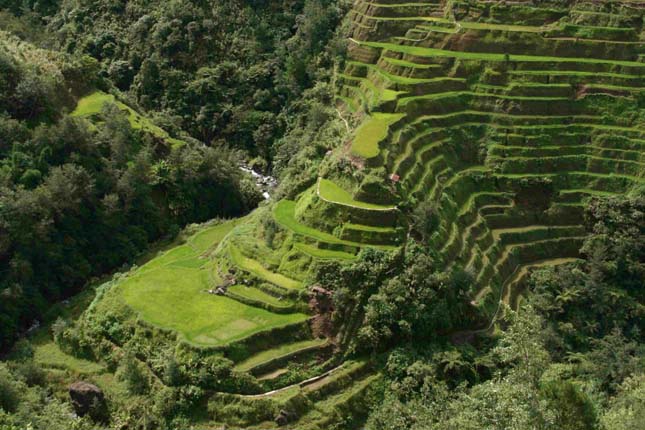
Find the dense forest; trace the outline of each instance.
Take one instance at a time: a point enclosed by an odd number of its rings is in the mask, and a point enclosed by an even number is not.
[[[102,2],[3,2],[2,23],[24,39],[6,33],[0,56],[3,71],[0,82],[0,139],[2,163],[2,242],[0,259],[3,263],[0,344],[6,348],[19,331],[41,318],[49,305],[70,296],[91,278],[133,261],[152,242],[175,235],[183,225],[218,217],[238,216],[252,209],[261,199],[251,180],[243,178],[237,167],[245,158],[264,171],[275,162],[285,169],[290,146],[285,134],[297,113],[310,108],[302,94],[316,77],[317,69],[308,65],[326,61],[322,52],[340,17],[339,5],[316,2],[264,6],[260,10],[242,2],[228,2],[214,6],[189,2],[147,4]],[[131,128],[125,116],[114,106],[102,109],[99,129],[66,114],[72,111],[77,99],[93,87],[120,89],[125,99],[153,113],[154,122],[190,143],[173,152],[167,143]],[[18,58],[21,48],[31,51],[27,59]],[[29,41],[44,46],[27,48]]]
[[[645,424],[645,116],[642,8],[626,2],[505,1],[349,2],[342,0],[117,0],[0,0],[0,430],[286,428],[349,430],[509,429],[636,430]],[[246,167],[278,179],[267,201]]]

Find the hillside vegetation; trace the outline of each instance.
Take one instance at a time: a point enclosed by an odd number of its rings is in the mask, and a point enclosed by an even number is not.
[[[47,24],[67,53],[88,53],[100,61],[92,64],[145,107],[181,116],[187,135],[172,135],[130,106],[103,92],[89,92],[60,123],[85,124],[85,133],[99,135],[124,129],[141,138],[123,147],[159,151],[141,136],[165,142],[162,173],[178,154],[198,150],[215,164],[222,138],[275,166],[283,181],[273,197],[243,219],[187,227],[172,246],[98,287],[83,312],[66,312],[51,326],[52,340],[45,333],[15,346],[9,363],[0,368],[6,374],[5,401],[0,395],[0,425],[20,425],[37,402],[17,393],[29,384],[36,393],[45,382],[30,383],[29,366],[40,366],[57,389],[81,378],[93,382],[105,392],[107,412],[97,406],[75,424],[84,429],[93,420],[111,428],[368,429],[636,429],[645,421],[645,352],[643,338],[645,263],[645,4],[637,1],[390,1],[378,3],[358,0],[336,30],[342,4],[306,0],[299,18],[284,13],[268,13],[269,4],[172,2],[166,7],[128,2],[103,11],[100,2],[63,2]],[[255,90],[251,109],[246,86],[221,79],[257,71],[278,57],[269,90]],[[191,93],[196,87],[218,97],[232,84],[230,115]],[[239,115],[259,116],[285,127],[263,143],[248,128],[266,131],[265,122],[245,123]],[[235,66],[209,55],[224,46],[252,46],[231,55]],[[275,20],[301,22],[292,36],[273,34]],[[204,185],[180,201],[187,212],[210,188]],[[227,194],[212,195],[222,215],[236,206]],[[127,32],[134,32],[150,51],[118,40]],[[231,16],[257,24],[236,34]],[[121,158],[124,169],[134,169],[142,154]],[[271,110],[257,103],[258,92],[277,103]],[[64,410],[64,394],[56,393],[55,408]],[[74,37],[95,24],[79,46]],[[214,142],[212,147],[200,147],[193,137]],[[205,220],[206,211],[180,220]],[[143,190],[139,196],[157,195],[155,187]]]
[[[89,57],[78,58],[39,48],[8,33],[2,33],[0,44],[0,181],[0,260],[4,268],[0,273],[0,350],[5,350],[20,332],[37,320],[43,321],[52,302],[58,302],[77,292],[88,281],[135,259],[151,242],[177,234],[181,226],[194,221],[204,221],[215,216],[238,216],[252,208],[260,198],[256,189],[243,178],[237,167],[241,157],[229,149],[208,147],[187,137],[183,140],[173,137],[147,117],[111,95],[95,91],[96,86],[103,84],[97,75],[97,62]]]

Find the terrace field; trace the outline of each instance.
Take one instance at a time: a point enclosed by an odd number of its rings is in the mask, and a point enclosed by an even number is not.
[[[210,288],[208,266],[210,262],[203,256],[208,249],[216,246],[235,225],[237,221],[231,221],[204,230],[189,239],[186,244],[166,252],[135,271],[125,280],[117,286],[116,290],[123,300],[145,320],[159,327],[177,331],[184,339],[193,344],[211,346],[221,345],[253,334],[263,330],[303,321],[308,317],[303,314],[295,313],[287,315],[277,314],[241,303],[231,298],[207,293]]]
[[[353,357],[345,348],[362,323],[335,312],[336,330],[322,330],[316,323],[325,294],[313,281],[316,270],[333,261],[344,268],[372,249],[397,253],[411,236],[417,208],[431,207],[434,222],[425,242],[445,270],[462,267],[470,278],[467,306],[484,324],[472,329],[479,334],[493,333],[506,305],[517,309],[529,272],[538,268],[576,263],[587,232],[582,209],[590,197],[619,195],[645,185],[645,122],[642,117],[645,70],[641,3],[615,1],[626,22],[640,14],[640,25],[625,29],[617,18],[603,25],[591,18],[569,25],[570,18],[585,15],[584,7],[564,7],[564,2],[389,2],[380,4],[357,0],[349,14],[351,26],[345,70],[337,75],[337,114],[349,116],[356,125],[350,139],[328,152],[318,178],[302,182],[284,199],[268,202],[244,219],[210,226],[125,276],[96,306],[110,307],[109,300],[120,301],[144,323],[169,331],[201,354],[220,354],[230,360],[228,374],[241,379],[221,392],[208,392],[208,398],[222,409],[212,408],[203,422],[240,428],[274,428],[274,416],[288,410],[288,425],[300,429],[324,429],[357,411],[371,386],[378,386],[382,371],[365,357]],[[114,97],[99,92],[82,101],[73,115],[92,116]],[[180,145],[128,107],[117,104],[129,113],[131,124]],[[142,351],[142,362],[153,362],[154,352]],[[254,408],[266,408],[270,413],[253,415]],[[221,287],[220,295],[207,293]]]

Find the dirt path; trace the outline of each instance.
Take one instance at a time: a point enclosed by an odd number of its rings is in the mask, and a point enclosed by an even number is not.
[[[345,365],[343,364],[338,366],[319,375],[297,383],[279,389],[273,390],[265,393],[250,395],[241,395],[239,396],[248,399],[255,399],[269,397],[273,395],[281,393],[297,387],[302,387],[328,379],[331,375],[341,369]]]

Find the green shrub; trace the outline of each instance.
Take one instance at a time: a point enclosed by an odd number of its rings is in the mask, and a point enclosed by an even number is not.
[[[21,400],[22,394],[24,391],[22,384],[16,381],[6,364],[0,362],[0,411],[3,410],[10,413],[16,411]]]
[[[147,373],[144,371],[142,366],[134,356],[128,354],[123,360],[123,363],[119,369],[118,374],[119,374],[119,378],[125,382],[129,392],[138,395],[146,393],[150,387],[150,382]]]

